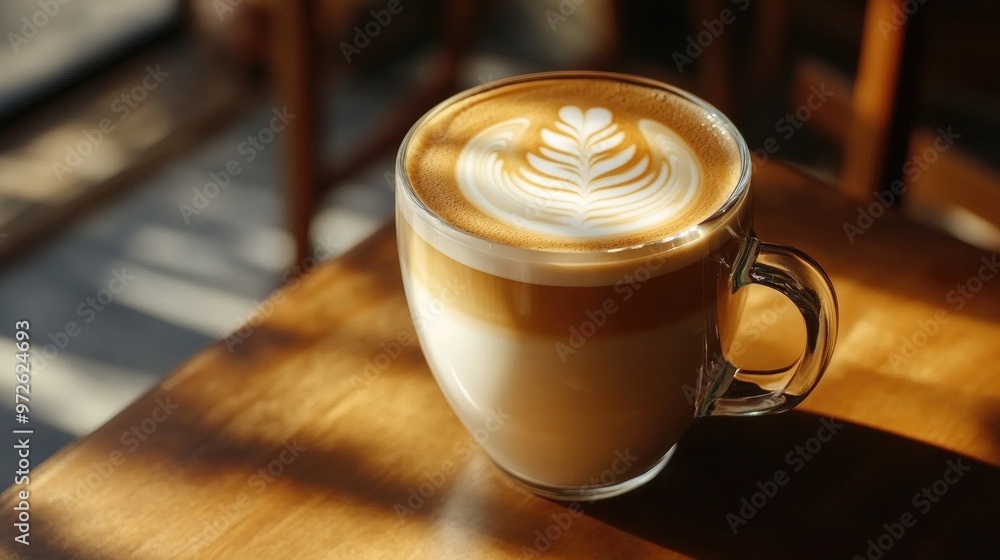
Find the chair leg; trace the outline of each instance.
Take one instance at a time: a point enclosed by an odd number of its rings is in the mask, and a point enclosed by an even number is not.
[[[313,21],[315,10],[315,0],[283,0],[274,4],[271,44],[274,46],[270,72],[280,105],[278,111],[285,107],[292,116],[285,131],[285,166],[284,179],[287,190],[287,212],[288,226],[295,245],[295,264],[299,265],[311,254],[310,225],[319,190],[319,164],[321,147],[318,134],[320,123],[319,83],[316,60],[319,49],[317,31]]]
[[[903,177],[902,166],[906,157],[913,116],[915,111],[919,36],[924,10],[918,9],[899,23],[897,14],[906,14],[903,0],[869,0],[866,11],[859,66],[853,94],[853,115],[845,149],[841,178],[842,190],[851,197],[863,202],[874,200],[874,192],[888,190],[893,181]]]

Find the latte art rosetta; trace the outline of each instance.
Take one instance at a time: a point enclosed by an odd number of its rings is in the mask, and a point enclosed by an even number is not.
[[[633,130],[616,123],[612,111],[599,107],[584,109],[574,106],[563,106],[558,112],[559,121],[541,129],[537,152],[518,153],[519,140],[533,124],[528,118],[514,118],[492,125],[470,139],[461,151],[456,166],[457,183],[464,196],[481,211],[493,218],[522,229],[551,236],[577,238],[596,238],[634,233],[672,220],[691,210],[702,187],[702,172],[698,156],[677,133],[656,121],[641,118]]]

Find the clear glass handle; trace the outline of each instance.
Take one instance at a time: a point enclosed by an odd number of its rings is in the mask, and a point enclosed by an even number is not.
[[[820,266],[807,255],[791,247],[763,242],[754,237],[750,237],[747,245],[734,269],[732,293],[750,284],[758,284],[776,290],[791,300],[800,311],[806,325],[806,344],[801,358],[792,366],[785,370],[763,372],[741,369],[724,360],[707,386],[705,394],[699,399],[698,416],[715,415],[737,416],[776,413],[790,409],[803,400],[817,384],[829,364],[835,345],[838,323],[838,305],[832,283]]]

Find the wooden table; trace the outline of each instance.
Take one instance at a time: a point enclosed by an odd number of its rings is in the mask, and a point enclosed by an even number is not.
[[[774,417],[702,420],[686,435],[666,471],[646,488],[612,501],[569,507],[518,491],[493,468],[447,407],[421,356],[405,306],[391,224],[345,256],[288,285],[264,306],[266,318],[234,339],[208,347],[106,425],[31,471],[31,546],[14,543],[14,487],[3,493],[0,557],[85,560],[214,558],[308,559],[317,558],[618,558],[877,558],[873,545],[889,549],[884,558],[995,558],[1000,536],[1000,350],[1000,280],[971,281],[989,255],[887,213],[850,244],[843,225],[858,220],[857,207],[792,171],[772,164],[760,168],[755,179],[758,231],[763,239],[793,244],[812,254],[834,278],[841,304],[840,342],[826,378],[798,411]],[[955,294],[957,284],[980,288],[970,300]]]

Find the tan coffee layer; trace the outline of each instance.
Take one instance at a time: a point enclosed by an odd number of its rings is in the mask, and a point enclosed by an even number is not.
[[[568,340],[575,332],[584,337],[593,336],[587,332],[596,325],[601,337],[657,329],[675,318],[684,319],[703,314],[706,305],[715,306],[721,277],[728,277],[728,269],[741,245],[740,240],[733,238],[704,258],[665,274],[660,273],[665,264],[652,258],[635,267],[624,268],[614,282],[599,286],[557,286],[526,283],[486,273],[456,261],[440,252],[413,231],[406,220],[399,220],[400,243],[405,245],[405,255],[410,281],[419,282],[432,294],[449,294],[447,305],[489,324],[512,329],[533,336],[543,335]]]
[[[414,134],[405,152],[405,167],[408,178],[419,198],[444,220],[470,233],[511,246],[558,251],[587,251],[620,248],[662,239],[679,233],[705,220],[730,198],[740,178],[741,162],[736,142],[722,124],[695,104],[657,88],[608,79],[567,77],[523,82],[485,91],[447,106],[431,116]],[[485,213],[463,195],[456,176],[460,154],[472,138],[492,126],[518,119],[527,122],[524,132],[511,144],[500,147],[500,155],[514,172],[526,165],[527,154],[548,154],[557,159],[562,156],[548,148],[542,130],[557,131],[561,108],[576,107],[584,111],[597,107],[611,111],[624,145],[636,151],[620,167],[626,170],[640,166],[644,157],[655,163],[655,154],[639,129],[642,119],[654,121],[680,136],[697,158],[699,185],[691,202],[683,205],[684,211],[668,222],[655,224],[642,231],[594,239],[580,239],[547,235],[514,226]],[[527,204],[523,208],[525,220],[534,219],[552,200],[536,196],[537,205]],[[622,208],[622,213],[641,213],[641,203]],[[591,179],[595,181],[608,176],[609,172]]]

